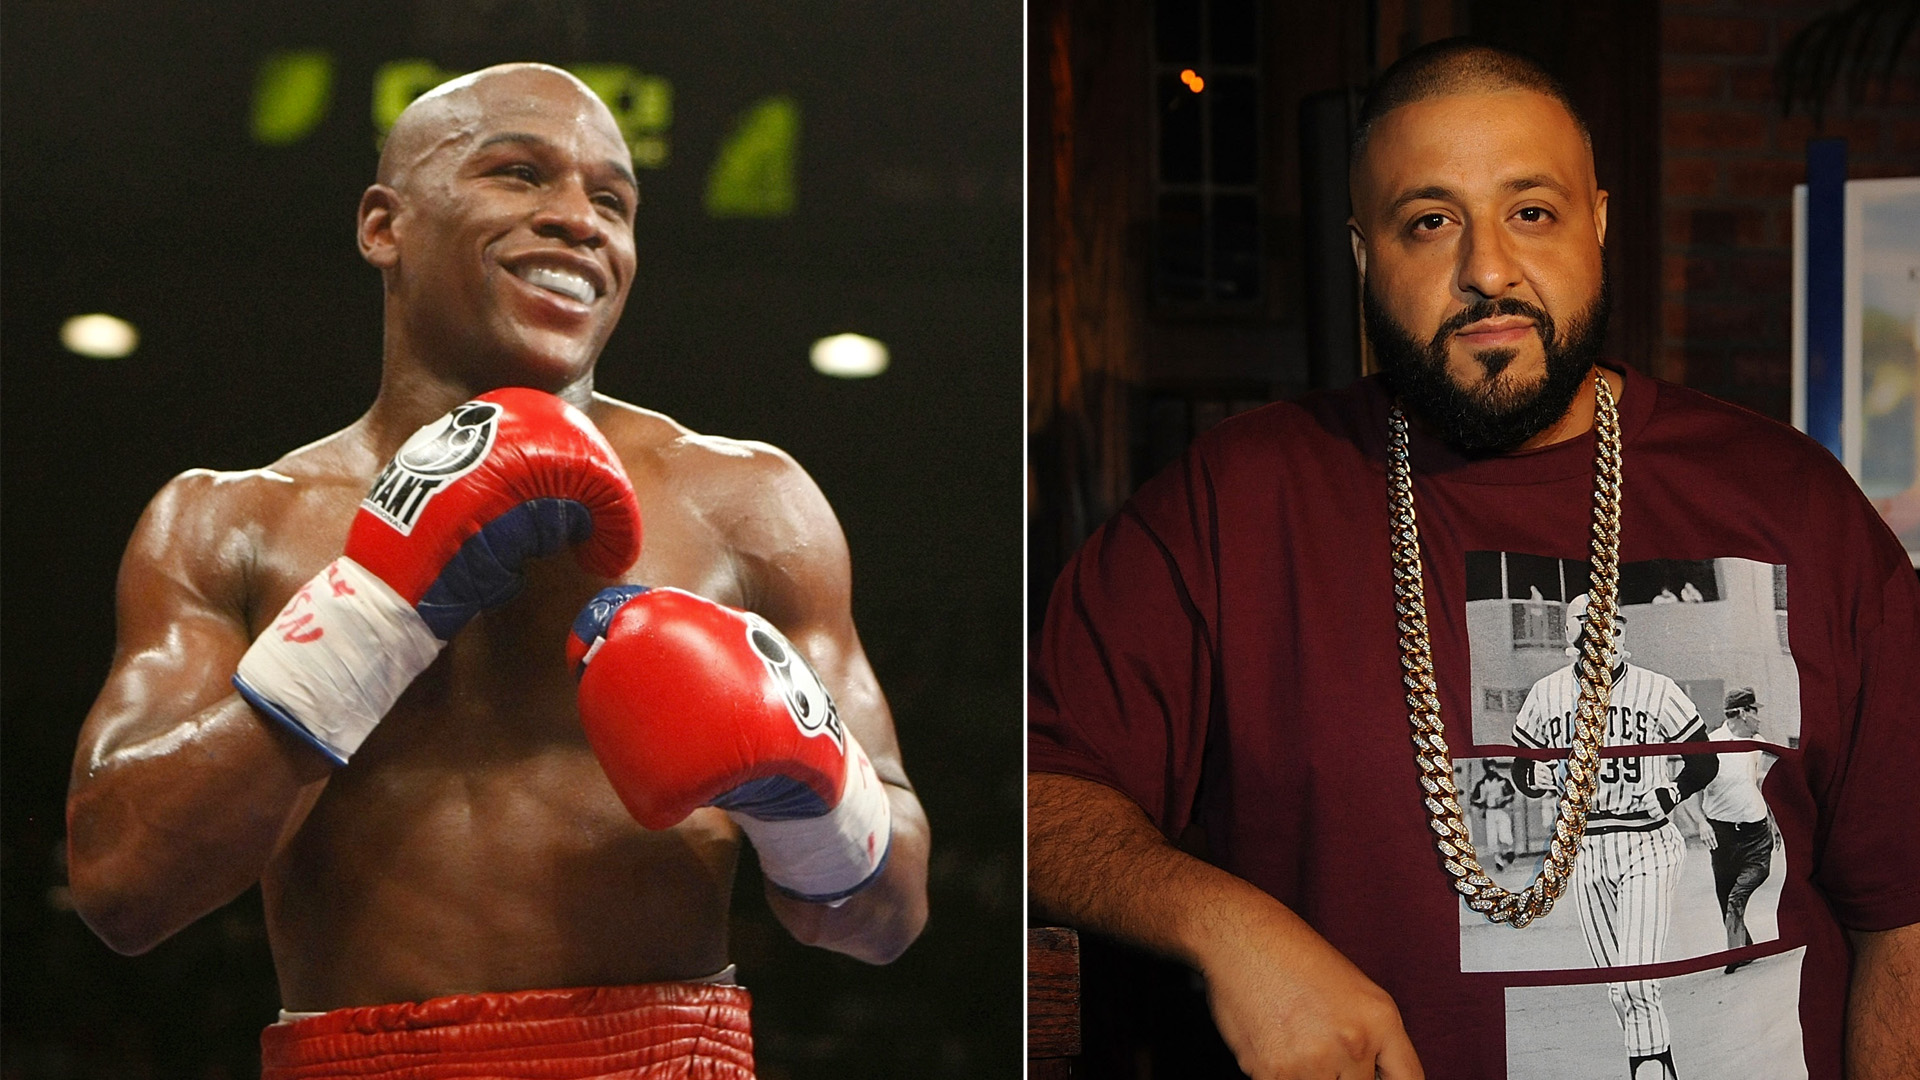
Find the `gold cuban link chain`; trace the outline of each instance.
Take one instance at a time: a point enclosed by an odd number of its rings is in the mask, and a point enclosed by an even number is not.
[[[1540,873],[1526,889],[1516,894],[1495,883],[1480,865],[1461,812],[1449,749],[1444,737],[1425,609],[1420,549],[1414,509],[1407,422],[1397,403],[1390,411],[1389,482],[1399,640],[1413,742],[1435,844],[1454,887],[1473,910],[1517,928],[1547,914],[1569,883],[1595,790],[1607,706],[1613,683],[1609,660],[1614,647],[1620,527],[1621,455],[1619,420],[1611,388],[1596,367],[1596,472],[1592,529],[1592,574],[1583,650],[1578,665],[1579,704],[1564,790],[1559,802],[1550,847]]]

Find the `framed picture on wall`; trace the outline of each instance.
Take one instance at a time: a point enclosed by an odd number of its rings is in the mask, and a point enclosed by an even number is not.
[[[1844,198],[1840,441],[1841,459],[1905,545],[1915,565],[1920,568],[1920,177],[1846,181]],[[1794,419],[1805,430],[1811,397],[1821,392],[1820,385],[1809,385],[1804,329],[1808,318],[1806,200],[1804,184],[1795,191]]]

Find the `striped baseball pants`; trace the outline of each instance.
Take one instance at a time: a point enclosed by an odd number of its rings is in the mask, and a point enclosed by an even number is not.
[[[1586,941],[1596,966],[1607,967],[1658,963],[1662,958],[1671,921],[1672,900],[1679,881],[1685,853],[1684,840],[1672,822],[1665,822],[1648,831],[1617,831],[1585,836],[1572,883]],[[1657,980],[1608,983],[1608,996],[1621,1022],[1627,1053],[1636,1056],[1658,1054],[1670,1048],[1670,1034]]]

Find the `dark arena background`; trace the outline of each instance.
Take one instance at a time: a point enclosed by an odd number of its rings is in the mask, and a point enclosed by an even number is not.
[[[1021,4],[613,2],[609,0],[408,0],[297,5],[159,0],[72,3],[14,0],[0,13],[3,216],[4,604],[3,1031],[0,1076],[15,1078],[241,1078],[256,1074],[258,1031],[278,1006],[256,891],[137,959],[112,955],[71,911],[62,867],[64,790],[77,730],[110,662],[115,565],[145,501],[171,476],[190,467],[252,468],[349,423],[371,402],[380,363],[380,281],[354,250],[354,208],[374,169],[379,132],[411,97],[443,78],[502,60],[539,59],[575,69],[611,102],[640,166],[639,270],[623,323],[600,362],[598,387],[705,431],[780,444],[813,474],[839,513],[853,551],[855,616],[896,715],[906,761],[934,825],[930,928],[901,961],[882,969],[793,944],[767,912],[749,855],[737,883],[732,953],[757,1001],[755,1027],[763,1077],[1015,1077],[1021,1067]],[[808,366],[813,342],[848,331],[885,343],[892,365],[876,378],[831,379]],[[89,358],[62,347],[62,325],[89,312],[111,314],[137,329],[139,347],[120,359]]]

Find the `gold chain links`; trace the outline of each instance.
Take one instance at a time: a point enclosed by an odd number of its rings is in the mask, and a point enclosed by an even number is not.
[[[1414,509],[1406,419],[1397,404],[1391,409],[1389,477],[1398,630],[1413,742],[1436,847],[1457,891],[1464,896],[1469,907],[1493,921],[1523,927],[1548,912],[1569,883],[1595,790],[1612,680],[1610,660],[1614,644],[1617,597],[1622,472],[1619,421],[1613,395],[1603,375],[1596,368],[1596,474],[1592,528],[1592,571],[1585,633],[1577,677],[1580,693],[1577,722],[1550,846],[1539,876],[1524,890],[1515,894],[1494,882],[1481,867],[1461,813],[1450,753],[1444,738],[1425,609],[1420,550]]]

